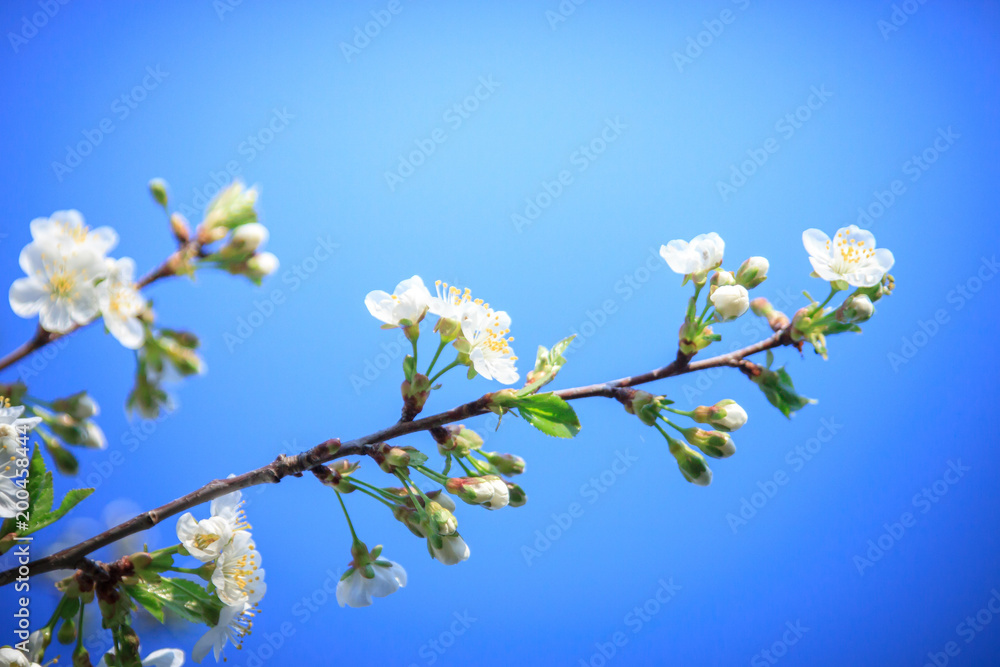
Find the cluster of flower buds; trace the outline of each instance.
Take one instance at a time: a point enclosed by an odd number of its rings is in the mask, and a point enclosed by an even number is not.
[[[64,474],[75,475],[78,471],[79,465],[75,455],[67,448],[78,447],[94,449],[106,449],[107,443],[105,435],[94,419],[99,413],[99,405],[84,391],[48,402],[27,397],[25,384],[18,382],[7,385],[0,385],[0,396],[4,396],[3,405],[8,405],[12,402],[20,405],[4,408],[3,412],[12,414],[18,417],[23,414],[24,418],[16,419],[16,423],[25,423],[42,441],[47,452],[52,458],[58,470]],[[6,462],[10,457],[20,435],[12,426],[6,424],[4,419],[0,418],[0,433],[3,437],[3,445],[0,449]]]
[[[198,337],[191,332],[157,327],[152,324],[152,316],[144,322],[147,332],[142,346],[138,351],[135,384],[126,401],[128,411],[136,411],[146,419],[156,419],[163,410],[172,410],[172,400],[162,385],[165,378],[172,376],[186,377],[203,373],[205,365],[197,351],[200,344]]]
[[[680,352],[690,357],[717,341],[722,337],[714,332],[709,323],[733,321],[743,315],[750,307],[749,290],[762,284],[767,278],[769,263],[765,257],[754,256],[745,260],[735,273],[722,268],[724,256],[725,243],[716,233],[698,235],[689,242],[677,239],[661,247],[660,254],[674,272],[684,275],[684,282],[692,280],[696,291],[690,300],[686,316],[678,335]],[[707,281],[709,286],[706,302],[700,316],[698,298]]]
[[[274,254],[261,250],[269,237],[268,229],[258,221],[256,206],[258,192],[255,187],[246,188],[241,181],[236,180],[215,196],[207,207],[204,218],[197,230],[196,237],[200,246],[205,247],[220,241],[225,241],[222,246],[204,256],[204,261],[215,265],[235,275],[244,275],[258,285],[264,277],[276,272],[280,263]],[[181,217],[171,216],[171,226],[178,239],[189,237],[186,221]]]
[[[746,411],[732,399],[722,400],[711,406],[700,406],[688,412],[670,407],[673,402],[663,396],[656,396],[641,390],[627,389],[622,391],[619,398],[628,413],[636,415],[644,424],[656,427],[668,442],[669,450],[676,460],[680,469],[688,481],[705,487],[711,482],[711,473],[702,454],[717,459],[727,458],[736,452],[735,444],[729,433],[740,429],[747,421]],[[717,430],[706,430],[695,426],[681,427],[665,416],[664,411],[688,417],[697,423],[712,425]],[[681,442],[667,433],[664,426],[672,427],[683,436],[687,444]],[[687,445],[695,446],[701,453],[696,452]]]

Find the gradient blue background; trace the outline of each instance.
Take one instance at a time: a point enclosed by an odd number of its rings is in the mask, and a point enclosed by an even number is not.
[[[0,10],[2,286],[13,282],[31,218],[78,207],[92,226],[113,225],[122,236],[116,252],[152,268],[172,247],[165,221],[144,190],[149,177],[167,178],[176,204],[189,206],[233,160],[247,181],[262,184],[261,213],[283,268],[260,289],[222,274],[165,282],[149,290],[161,322],[200,333],[209,372],[176,388],[179,410],[156,425],[128,421],[121,407],[134,370],[130,354],[96,326],[78,334],[30,383],[32,393],[50,397],[88,388],[100,402],[109,451],[81,453],[81,475],[101,484],[64,526],[83,539],[116,517],[161,504],[213,478],[249,469],[329,437],[366,434],[398,418],[401,355],[368,385],[351,384],[398,339],[367,315],[362,297],[415,273],[464,285],[510,314],[524,371],[538,343],[550,344],[575,330],[588,332],[556,384],[563,388],[640,372],[670,361],[687,290],[650,256],[663,242],[715,230],[726,239],[729,268],[751,254],[767,255],[772,268],[762,296],[826,291],[810,270],[799,236],[807,226],[834,232],[898,178],[907,190],[871,225],[880,244],[895,252],[897,288],[862,334],[830,339],[830,360],[780,350],[800,390],[820,400],[788,422],[737,372],[720,373],[707,386],[688,376],[654,385],[686,407],[734,397],[751,412],[734,458],[713,463],[715,481],[707,490],[683,482],[659,438],[608,400],[591,399],[576,406],[585,428],[573,442],[550,439],[511,418],[487,445],[527,457],[527,506],[489,514],[464,508],[458,515],[473,558],[451,569],[427,558],[425,546],[374,504],[347,498],[364,539],[407,567],[407,588],[363,610],[339,609],[332,597],[305,618],[300,604],[349,561],[347,531],[332,494],[306,478],[248,492],[248,512],[268,574],[264,610],[242,652],[228,648],[229,664],[392,664],[602,664],[598,646],[623,631],[628,641],[607,664],[770,665],[755,655],[781,639],[788,621],[809,629],[780,661],[789,665],[921,665],[954,640],[962,651],[950,665],[996,665],[1000,642],[997,618],[966,642],[955,626],[983,609],[1000,583],[996,438],[998,283],[972,281],[998,248],[997,2],[927,2],[892,33],[878,27],[894,13],[891,2],[826,2],[585,3],[553,28],[547,16],[559,3],[400,3],[401,11],[349,62],[339,47],[388,3],[243,2],[222,13],[205,1],[167,3],[70,2],[16,52],[7,35],[40,9],[36,2],[6,2]],[[518,232],[510,218],[565,168],[575,180],[534,223]],[[781,148],[725,202],[716,184],[772,136]],[[438,127],[448,139],[393,192],[383,176]],[[106,117],[116,128],[72,172],[56,178],[52,165]],[[725,518],[779,470],[790,480],[735,534]],[[908,510],[917,522],[863,575],[853,560]],[[497,387],[455,374],[427,407],[434,412]],[[522,552],[575,501],[584,513],[529,566]],[[726,8],[735,19],[681,72],[673,58]],[[570,160],[616,117],[628,127],[582,174]],[[500,86],[456,129],[442,115],[490,75]],[[971,469],[924,514],[912,499],[942,477],[951,460]],[[814,85],[834,94],[789,138],[774,124],[806,102]],[[124,119],[111,106],[158,65],[168,76]],[[274,289],[285,299],[241,346],[224,342]],[[916,182],[904,167],[949,127],[960,136]],[[591,504],[581,489],[627,451],[638,460]],[[627,615],[671,579],[681,590],[637,631]],[[192,647],[201,630],[144,630],[144,648]],[[838,425],[836,435],[798,471],[785,455],[821,434],[823,419]],[[253,160],[240,144],[266,126],[277,108],[293,116]],[[36,325],[5,312],[0,335],[4,352],[22,342]],[[477,620],[441,655],[429,646],[464,612]],[[724,326],[719,351],[756,340],[755,330]],[[332,259],[312,264],[318,236],[340,245]],[[171,543],[173,519],[143,537],[154,547]],[[615,306],[602,327],[582,327],[609,299]],[[275,652],[266,647],[285,622],[294,631]],[[920,332],[940,309],[948,318],[931,337]],[[97,472],[117,449],[125,459],[109,476]],[[133,452],[125,439],[133,427],[151,432]],[[35,611],[41,619],[55,598],[39,591]],[[295,286],[293,267],[314,269]],[[953,291],[971,280],[970,300]],[[404,442],[430,448],[426,434]]]

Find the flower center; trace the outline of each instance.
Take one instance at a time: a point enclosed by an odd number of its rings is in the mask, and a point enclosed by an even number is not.
[[[875,253],[874,247],[866,247],[866,242],[852,238],[849,229],[842,232],[838,232],[834,241],[833,268],[840,273],[846,272],[871,259]],[[830,241],[826,242],[826,249],[830,250]]]
[[[194,544],[200,549],[204,550],[221,538],[216,534],[199,534],[194,539]]]

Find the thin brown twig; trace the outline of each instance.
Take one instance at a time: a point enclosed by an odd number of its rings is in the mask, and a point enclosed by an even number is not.
[[[56,570],[77,568],[90,553],[130,535],[147,529],[172,516],[223,495],[255,485],[279,482],[288,475],[297,476],[323,463],[348,456],[371,455],[376,444],[408,434],[427,430],[488,412],[493,394],[487,394],[473,401],[440,413],[411,421],[400,421],[384,429],[342,444],[338,439],[331,439],[295,456],[280,456],[274,462],[243,474],[223,480],[214,480],[196,490],[155,509],[148,511],[83,542],[27,564],[27,574],[19,574],[18,567],[0,573],[0,586],[4,586],[18,579]],[[552,392],[567,401],[590,397],[620,398],[620,389],[693,372],[719,367],[741,367],[745,357],[773,348],[793,344],[787,327],[766,339],[737,351],[694,362],[682,354],[668,365],[640,374],[602,383],[560,390]]]

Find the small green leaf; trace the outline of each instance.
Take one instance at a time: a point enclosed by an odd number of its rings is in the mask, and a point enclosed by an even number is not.
[[[810,404],[816,403],[815,399],[810,399],[798,394],[795,389],[791,378],[785,369],[781,367],[776,372],[764,368],[759,376],[752,378],[753,382],[758,385],[770,403],[779,409],[785,416],[790,418],[791,414]]]
[[[403,364],[404,376],[407,381],[411,381],[416,371],[416,359],[411,355],[407,355],[404,360]]]
[[[575,334],[556,343],[550,350],[540,345],[537,352],[534,370],[528,374],[528,383],[518,392],[519,396],[531,395],[543,386],[553,380],[559,371],[566,364],[566,359],[562,356],[574,338]]]
[[[40,514],[33,512],[31,515],[30,525],[27,531],[18,533],[22,535],[26,535],[37,531],[57,521],[83,500],[94,492],[95,488],[81,488],[68,491],[57,509],[48,513]]]
[[[29,476],[27,485],[29,496],[31,513],[47,514],[51,509],[54,495],[53,489],[52,474],[47,469],[39,445],[35,443],[29,466]]]
[[[566,401],[552,393],[522,397],[517,401],[516,406],[521,417],[541,431],[551,436],[563,438],[571,438],[578,434],[581,428],[579,420],[574,410]]]

